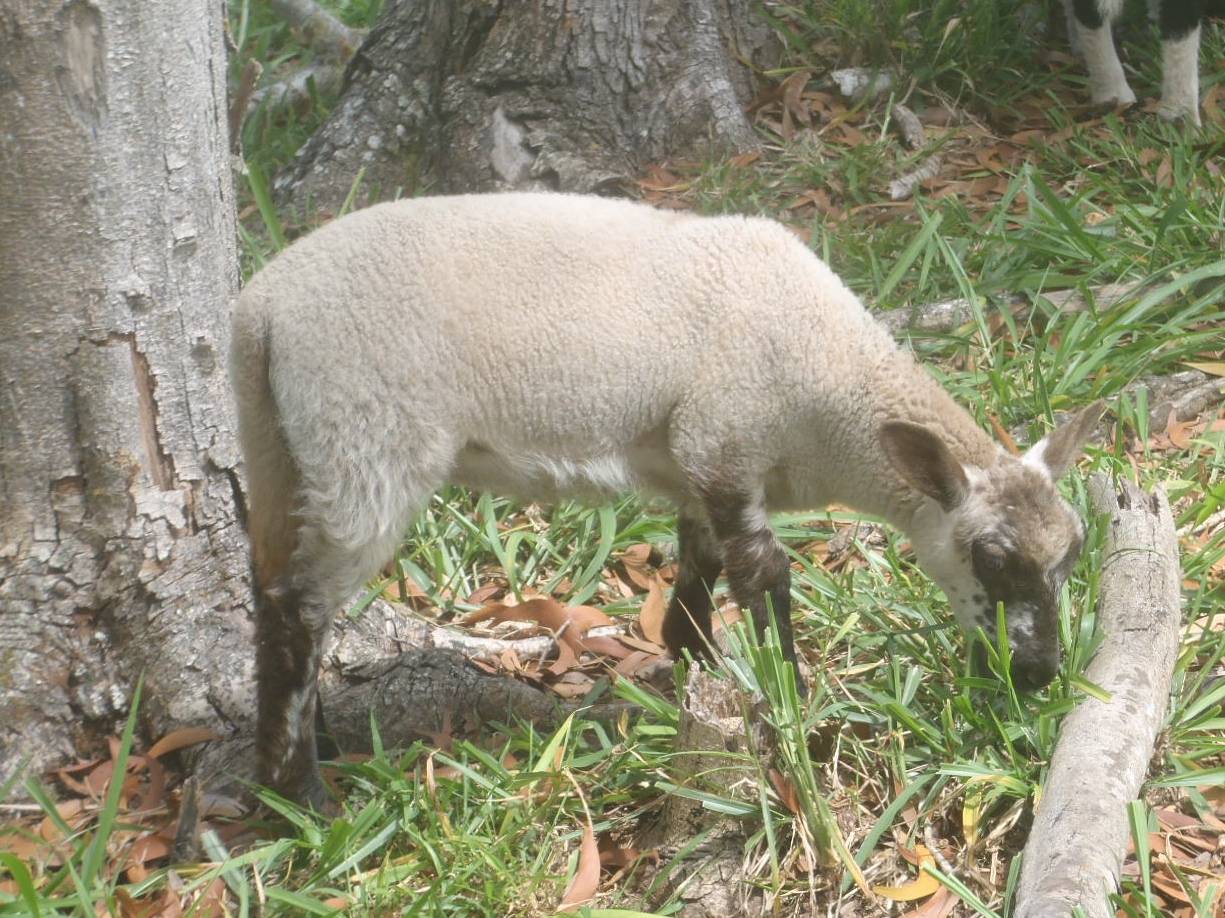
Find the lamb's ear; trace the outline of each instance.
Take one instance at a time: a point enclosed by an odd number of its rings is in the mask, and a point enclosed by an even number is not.
[[[1024,461],[1044,467],[1055,481],[1061,478],[1072,466],[1080,456],[1089,438],[1105,411],[1106,403],[1100,400],[1085,408],[1031,448],[1024,456]]]
[[[941,440],[925,426],[903,421],[889,421],[881,425],[880,442],[890,462],[905,481],[921,493],[935,500],[946,511],[952,510],[964,500],[969,488],[969,481],[964,469]]]

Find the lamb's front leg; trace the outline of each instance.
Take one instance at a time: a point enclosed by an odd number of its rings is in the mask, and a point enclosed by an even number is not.
[[[1183,119],[1193,125],[1200,125],[1199,72],[1199,51],[1201,32],[1199,17],[1202,13],[1202,3],[1166,1],[1161,6],[1159,21],[1163,51],[1163,88],[1159,114],[1169,120]]]
[[[765,506],[764,495],[732,492],[704,493],[704,504],[723,555],[729,586],[737,602],[749,611],[758,636],[767,635],[772,612],[776,623],[783,658],[795,665],[796,657],[790,613],[790,563],[785,549],[773,531]]]
[[[678,513],[677,532],[678,570],[672,597],[664,617],[663,632],[665,643],[674,659],[682,659],[685,650],[696,659],[710,656],[712,633],[713,592],[717,579],[723,568],[723,561],[714,533],[698,506],[683,506]]]

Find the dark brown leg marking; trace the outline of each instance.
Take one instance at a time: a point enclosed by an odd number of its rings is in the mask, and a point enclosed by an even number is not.
[[[317,712],[317,679],[324,632],[309,625],[310,620],[320,621],[320,616],[310,616],[301,590],[292,588],[264,590],[256,588],[258,717],[256,739],[258,780],[290,799],[322,810],[329,804],[329,798],[319,776],[315,729]]]
[[[790,588],[791,578],[790,564],[785,550],[770,526],[761,501],[742,494],[710,493],[705,501],[715,535],[722,548],[729,585],[738,603],[749,610],[758,636],[767,634],[772,612],[776,623],[782,656],[795,665],[796,658],[791,620]]]
[[[677,531],[679,566],[673,595],[665,615],[663,626],[664,639],[670,653],[676,659],[682,659],[685,650],[696,659],[708,657],[712,635],[713,589],[724,564],[709,524],[693,512],[682,509],[678,516]]]

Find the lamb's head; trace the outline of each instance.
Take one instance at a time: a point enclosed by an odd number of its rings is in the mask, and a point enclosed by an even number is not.
[[[992,639],[996,638],[998,606],[1003,603],[1014,685],[1027,691],[1043,687],[1055,677],[1060,663],[1058,596],[1084,544],[1082,521],[1057,491],[1055,482],[1072,466],[1105,408],[1101,402],[1087,408],[1020,457],[1002,453],[990,467],[967,466],[956,460],[944,442],[928,428],[907,422],[889,422],[882,426],[881,441],[889,460],[906,482],[927,498],[914,517],[909,533],[920,565],[944,591],[960,624],[973,634],[980,628]]]

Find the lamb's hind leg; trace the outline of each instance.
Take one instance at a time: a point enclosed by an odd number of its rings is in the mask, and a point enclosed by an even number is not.
[[[380,505],[363,507],[354,491],[340,505],[364,511],[343,514],[304,510],[298,545],[287,571],[258,596],[257,605],[257,675],[259,704],[256,745],[259,780],[288,798],[324,810],[329,802],[318,769],[318,673],[328,632],[343,604],[394,555],[395,548],[411,517],[429,492],[423,488],[420,493],[396,495],[384,492]]]
[[[320,779],[315,729],[318,716],[317,679],[325,638],[335,610],[325,607],[318,597],[286,578],[266,589],[256,589],[258,714],[256,740],[257,780],[296,802],[324,811],[329,800]]]
[[[680,659],[686,650],[695,658],[708,656],[712,635],[713,589],[724,564],[714,534],[699,507],[685,506],[678,512],[677,535],[679,566],[673,594],[664,618],[663,632],[666,645],[674,658]]]

